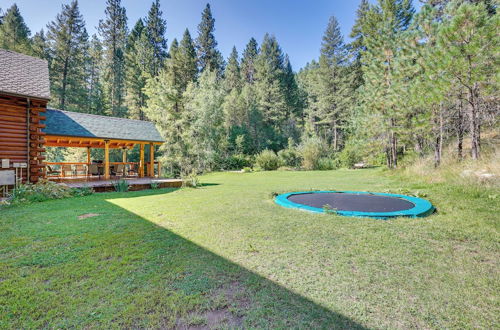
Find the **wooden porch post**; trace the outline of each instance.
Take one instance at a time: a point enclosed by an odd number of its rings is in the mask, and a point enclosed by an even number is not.
[[[127,162],[127,150],[128,149],[124,148],[122,150],[122,162],[125,163]]]
[[[144,177],[144,144],[140,144],[140,154],[139,171],[139,177]]]
[[[87,176],[90,176],[90,172],[91,156],[91,148],[89,147],[87,147]]]
[[[104,166],[104,176],[105,180],[109,180],[110,178],[109,159],[109,140],[104,140],[105,144],[105,148],[104,149],[105,153]]]
[[[151,143],[149,144],[150,156],[150,160],[149,175],[150,177],[154,177],[154,159],[155,161],[154,152],[154,147],[153,143]]]

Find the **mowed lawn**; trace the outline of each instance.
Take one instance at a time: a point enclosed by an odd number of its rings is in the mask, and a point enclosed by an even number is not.
[[[500,319],[500,279],[499,256],[500,198],[498,191],[425,183],[373,169],[308,172],[215,173],[200,177],[205,186],[197,189],[153,190],[139,192],[95,194],[91,196],[46,202],[0,210],[0,328],[98,328],[121,327],[152,328],[371,328],[498,328]],[[438,213],[423,219],[372,220],[311,213],[278,207],[273,201],[272,193],[310,189],[356,190],[382,192],[403,190],[426,195],[438,209]]]

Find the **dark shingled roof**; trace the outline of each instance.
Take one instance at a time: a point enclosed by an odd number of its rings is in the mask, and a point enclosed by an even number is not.
[[[82,113],[65,111],[53,109],[47,109],[45,114],[46,118],[45,123],[46,127],[43,131],[49,135],[54,135],[111,139],[140,141],[151,142],[164,142],[154,123],[146,121],[104,116]]]
[[[50,99],[50,89],[48,65],[46,60],[41,59],[0,48],[0,93],[12,94],[22,96],[44,99]]]

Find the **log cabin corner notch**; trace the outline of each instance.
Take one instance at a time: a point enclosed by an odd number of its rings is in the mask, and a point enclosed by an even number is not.
[[[48,64],[45,60],[6,50],[0,48],[0,159],[3,160],[0,166],[0,171],[13,171],[18,167],[18,176],[24,182],[36,183],[44,174],[44,134],[42,130],[45,126],[41,123],[45,119],[43,115],[50,97],[50,90]]]

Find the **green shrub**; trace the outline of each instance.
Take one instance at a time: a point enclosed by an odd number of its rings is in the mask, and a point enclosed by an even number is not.
[[[248,173],[252,172],[252,168],[250,167],[245,167],[241,170],[245,173]]]
[[[318,169],[319,164],[319,160],[326,154],[327,148],[325,144],[321,139],[317,138],[308,138],[303,141],[299,147],[299,149],[302,159],[302,167],[307,170],[314,170]]]
[[[284,166],[295,168],[299,168],[301,164],[302,160],[300,153],[298,152],[296,148],[288,148],[279,151],[278,154],[280,161]]]
[[[151,182],[150,185],[151,189],[159,189],[160,185],[160,183],[155,181]]]
[[[113,182],[114,187],[116,192],[127,192],[129,189],[129,184],[127,180],[121,179],[119,181]]]
[[[239,170],[245,167],[249,167],[253,166],[251,157],[243,154],[234,154],[220,161],[220,166],[222,169],[231,170]]]
[[[262,169],[267,171],[271,170],[275,170],[279,168],[280,164],[280,160],[279,158],[274,151],[266,149],[256,156],[256,165]]]
[[[58,199],[76,196],[85,196],[94,193],[93,189],[89,187],[79,188],[73,188],[47,180],[41,180],[35,184],[22,184],[13,190],[9,196],[9,203],[12,204],[40,202],[52,199]]]
[[[72,196],[76,196],[74,197],[81,196],[87,196],[92,194],[95,193],[94,189],[91,187],[82,187],[78,188],[74,188],[71,190]]]
[[[339,167],[338,164],[338,160],[331,158],[325,157],[323,157],[319,159],[317,163],[317,170],[331,170],[336,169]]]
[[[354,146],[347,144],[341,152],[339,153],[338,158],[341,166],[348,168],[352,168],[355,164],[361,161],[362,161],[362,157]]]
[[[197,172],[193,170],[190,174],[181,175],[182,182],[182,186],[184,187],[188,187],[195,188],[199,187],[201,184],[198,177]]]

